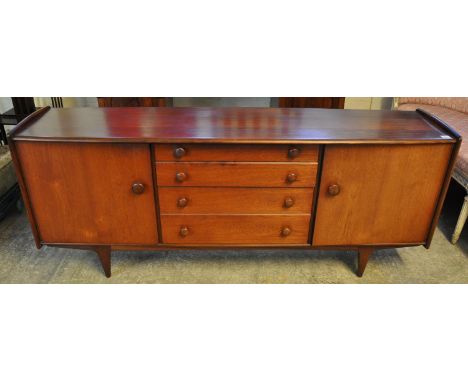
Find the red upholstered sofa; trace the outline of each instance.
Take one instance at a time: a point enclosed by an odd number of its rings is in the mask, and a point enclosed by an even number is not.
[[[413,110],[420,108],[437,116],[458,131],[462,138],[462,143],[452,176],[454,179],[468,191],[468,97],[402,97],[397,99],[397,106],[398,110]],[[461,210],[456,227],[452,236],[452,244],[456,243],[460,235],[468,216],[468,196],[465,196],[464,203]]]

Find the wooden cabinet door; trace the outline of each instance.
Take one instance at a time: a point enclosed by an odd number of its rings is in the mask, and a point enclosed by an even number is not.
[[[427,237],[441,190],[452,150],[453,144],[392,145],[332,145],[325,148],[313,240],[315,246],[341,245],[425,243]],[[339,194],[329,194],[338,191],[337,187],[328,190],[333,185],[339,185]]]
[[[150,150],[149,145],[143,144],[72,143],[28,142],[18,141],[16,145],[23,174],[42,243],[92,244],[157,244],[157,229]],[[136,186],[135,191],[144,191],[136,194],[132,188],[135,183],[143,184],[144,190]]]
[[[98,103],[99,107],[159,107],[172,106],[172,100],[167,97],[98,97]]]
[[[278,105],[279,107],[296,108],[320,108],[343,109],[344,107],[345,97],[279,97]]]

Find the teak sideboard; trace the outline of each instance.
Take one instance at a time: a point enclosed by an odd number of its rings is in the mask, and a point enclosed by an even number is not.
[[[268,108],[93,108],[52,109],[42,108],[23,120],[10,134],[9,141],[24,201],[37,247],[44,245],[93,250],[97,252],[107,277],[111,274],[111,249],[132,250],[223,247],[248,248],[339,248],[358,251],[357,275],[362,276],[369,257],[374,249],[423,245],[429,247],[440,213],[461,139],[455,131],[435,117],[423,111],[375,111]]]

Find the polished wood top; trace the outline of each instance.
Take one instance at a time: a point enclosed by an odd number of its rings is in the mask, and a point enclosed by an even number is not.
[[[435,121],[421,113],[410,111],[386,111],[322,109],[278,108],[148,108],[72,108],[43,110],[41,114],[28,120],[12,134],[14,140],[102,141],[180,143],[188,142],[249,143],[307,142],[316,143],[349,142],[374,143],[383,142],[387,143],[418,142],[441,142],[454,141],[452,134]]]

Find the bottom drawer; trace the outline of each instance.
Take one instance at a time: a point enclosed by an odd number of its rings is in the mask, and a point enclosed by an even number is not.
[[[163,243],[170,244],[252,244],[258,245],[267,244],[289,245],[296,244],[308,244],[310,215],[303,215],[161,215],[161,220]]]

